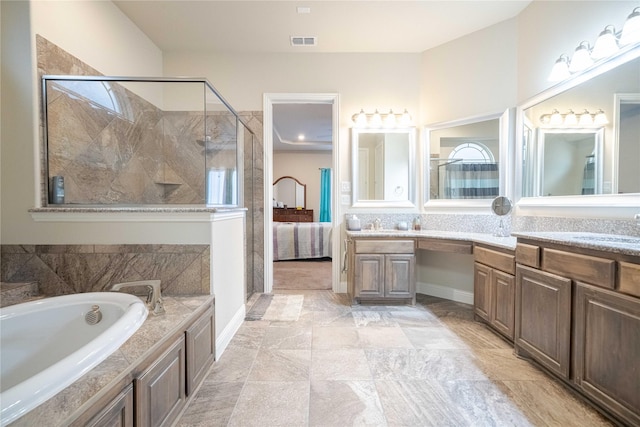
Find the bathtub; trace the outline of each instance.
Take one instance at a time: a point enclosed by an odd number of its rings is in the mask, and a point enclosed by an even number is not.
[[[31,410],[68,386],[101,362],[120,347],[143,323],[149,313],[141,298],[128,294],[111,292],[95,292],[68,295],[43,299],[11,306],[0,309],[0,425],[5,426]],[[100,315],[91,312],[94,305],[99,306]],[[101,320],[96,324],[91,323],[101,316]]]

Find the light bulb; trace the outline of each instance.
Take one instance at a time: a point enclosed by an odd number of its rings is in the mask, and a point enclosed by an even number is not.
[[[555,82],[564,80],[570,76],[568,58],[566,55],[562,54],[555,63],[552,69],[548,78],[548,81]]]
[[[579,120],[579,124],[583,126],[589,126],[593,124],[593,118],[589,112],[589,111],[585,109],[583,113],[580,116]]]
[[[561,125],[563,121],[561,114],[557,111],[559,110],[554,109],[552,112],[550,119],[550,124],[553,125]]]
[[[402,115],[401,120],[401,124],[404,126],[409,126],[411,123],[411,117],[407,110],[408,109],[405,109]]]
[[[390,110],[386,117],[384,122],[385,126],[391,128],[396,127],[396,119],[395,115],[392,110]]]
[[[620,38],[620,45],[624,46],[639,42],[640,40],[640,7],[636,7],[628,17],[623,27]]]
[[[576,114],[570,109],[565,116],[564,120],[564,124],[568,126],[574,126],[578,124],[578,120]]]
[[[607,119],[606,115],[602,109],[599,109],[596,113],[593,120],[593,123],[597,125],[605,125],[609,123],[608,119]]]
[[[367,118],[365,113],[363,109],[361,109],[360,113],[354,116],[354,122],[357,127],[366,127],[367,123]]]
[[[549,114],[545,114],[540,117],[540,122],[545,125],[550,124],[550,121],[551,117]]]
[[[376,128],[381,127],[382,123],[382,119],[380,114],[377,109],[376,109],[371,119],[370,126]]]
[[[593,62],[590,55],[589,44],[587,41],[582,41],[575,50],[574,54],[570,62],[569,71],[573,73],[581,71],[591,66]]]
[[[607,57],[617,52],[619,48],[615,34],[615,29],[612,25],[608,25],[600,34],[596,41],[592,50],[591,55],[592,59],[597,60]]]

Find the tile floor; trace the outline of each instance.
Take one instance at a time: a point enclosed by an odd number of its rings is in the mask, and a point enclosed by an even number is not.
[[[529,363],[514,356],[512,346],[480,323],[473,321],[472,306],[420,295],[416,306],[350,306],[345,295],[324,291],[278,291],[281,300],[293,295],[299,306],[299,316],[291,316],[291,304],[272,305],[260,321],[245,321],[220,360],[215,364],[178,424],[182,426],[348,426],[354,425],[399,426],[607,426],[611,424],[562,385]],[[277,314],[278,309],[288,312],[280,321]]]

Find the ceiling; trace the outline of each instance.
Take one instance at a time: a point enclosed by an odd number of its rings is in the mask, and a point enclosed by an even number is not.
[[[487,0],[459,1],[455,0],[373,1],[356,0],[346,1],[323,0],[310,2],[293,0],[279,1],[260,0],[256,1],[181,0],[161,1],[135,0],[113,0],[114,4],[125,14],[164,52],[244,53],[418,53],[516,16],[529,4],[531,0]],[[296,104],[289,107],[280,105],[281,115],[274,108],[274,149],[293,149],[294,145],[280,144],[275,135],[277,131],[283,141],[296,141],[298,133],[306,133],[308,141],[321,141],[332,132],[327,126],[325,111],[322,117],[317,116],[321,106],[312,104]],[[317,46],[291,46],[291,36],[317,37]],[[331,149],[325,143],[314,149]],[[311,149],[308,143],[299,146],[303,149]],[[299,13],[298,7],[306,8],[305,13]],[[331,117],[329,110],[328,121],[330,127]]]

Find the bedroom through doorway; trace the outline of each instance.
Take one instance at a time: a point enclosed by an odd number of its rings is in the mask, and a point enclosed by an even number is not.
[[[316,100],[302,93],[297,100],[295,94],[284,100],[271,102],[271,164],[265,164],[265,179],[270,175],[271,189],[270,223],[268,229],[270,236],[270,251],[271,290],[330,290],[334,288],[334,262],[339,262],[339,256],[334,256],[333,228],[335,219],[334,146],[335,135],[334,122],[336,103],[333,98]],[[268,280],[265,280],[265,292],[268,292]],[[265,151],[267,146],[265,134]],[[269,168],[271,174],[266,173]],[[269,241],[265,240],[265,247]]]

